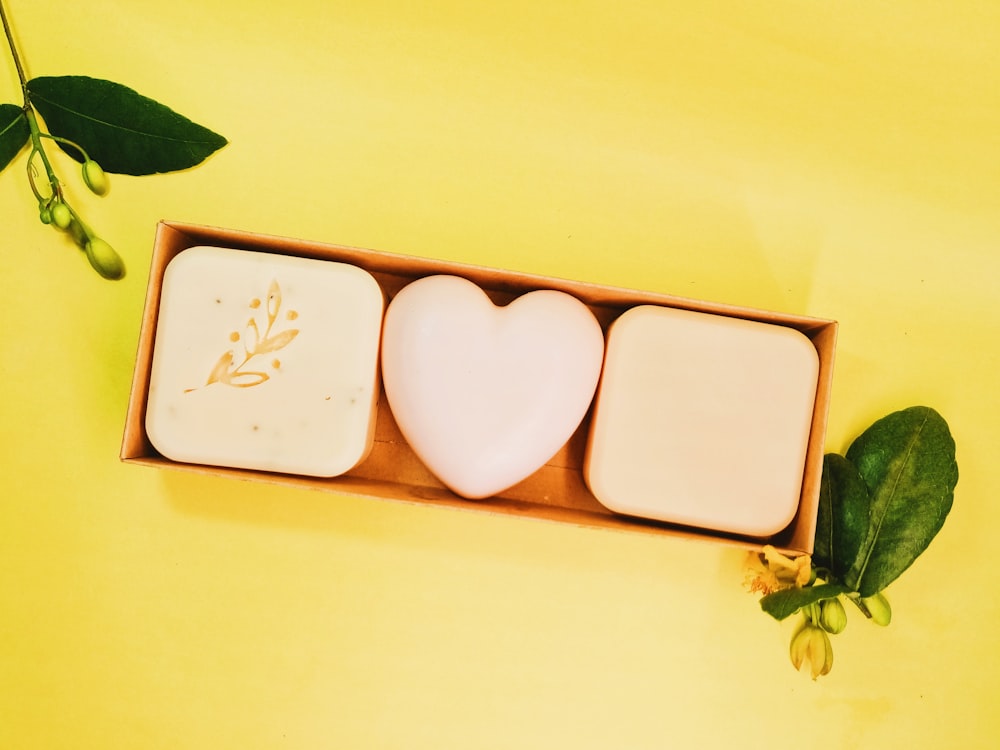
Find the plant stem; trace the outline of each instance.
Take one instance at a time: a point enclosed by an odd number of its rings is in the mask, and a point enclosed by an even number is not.
[[[61,187],[45,151],[41,143],[42,133],[38,124],[36,115],[30,103],[28,94],[27,79],[13,36],[8,17],[2,0],[0,0],[0,17],[11,54],[16,68],[24,99],[24,113],[29,126],[32,144],[32,154],[38,154],[42,162],[52,190],[52,197],[57,197],[61,199]],[[29,171],[31,168],[31,159],[29,158]]]
[[[24,112],[28,123],[32,142],[32,152],[38,154],[44,167],[52,192],[52,197],[58,197],[61,201],[62,197],[61,184],[57,177],[45,151],[41,143],[42,134],[34,111],[31,107],[26,105]],[[31,161],[30,158],[28,168],[31,169]]]
[[[3,0],[0,0],[0,16],[9,47],[17,72],[25,102],[25,107],[28,107],[27,78],[18,53],[6,12],[3,4]]]
[[[872,618],[872,614],[862,600],[859,594],[852,592],[847,595],[849,598],[869,620]]]

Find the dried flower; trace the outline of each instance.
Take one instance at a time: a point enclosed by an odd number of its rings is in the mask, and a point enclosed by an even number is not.
[[[808,584],[812,578],[811,556],[807,555],[799,556],[793,559],[781,553],[771,545],[765,545],[760,552],[752,552],[748,557],[748,572],[745,584],[751,593],[769,594],[792,587],[800,588]]]

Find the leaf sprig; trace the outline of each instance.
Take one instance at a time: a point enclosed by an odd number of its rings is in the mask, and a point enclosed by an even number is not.
[[[809,664],[814,679],[831,671],[833,655],[829,637],[842,631],[846,624],[841,598],[853,602],[866,617],[879,625],[889,625],[892,611],[883,591],[912,565],[939,532],[951,508],[958,477],[954,440],[944,418],[927,406],[916,406],[892,413],[875,422],[852,443],[845,455],[830,453],[824,459],[814,551],[812,557],[793,561],[768,549],[753,561],[757,571],[750,590],[765,592],[759,606],[778,621],[800,612],[804,618],[792,638],[790,653],[794,667]],[[778,574],[792,566],[799,570],[805,562],[811,571],[806,582],[784,579]]]
[[[40,77],[28,79],[16,47],[4,5],[0,0],[0,17],[22,89],[23,105],[0,103],[0,172],[28,147],[27,172],[29,184],[39,204],[39,220],[67,233],[84,253],[95,270],[107,279],[123,278],[126,266],[116,251],[87,225],[67,199],[63,183],[58,177],[46,151],[44,142],[51,142],[81,164],[82,181],[95,195],[104,196],[110,188],[106,173],[137,175],[158,174],[192,168],[228,143],[225,138],[124,85],[110,81],[83,76]],[[45,174],[45,182],[39,185],[37,160]],[[48,130],[43,130],[38,116],[42,117]]]

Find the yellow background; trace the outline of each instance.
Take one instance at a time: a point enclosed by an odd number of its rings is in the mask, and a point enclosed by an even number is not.
[[[155,3],[6,1],[31,75],[85,74],[123,82],[229,137],[232,144],[196,170],[159,177],[115,177],[107,199],[88,196],[65,158],[56,159],[73,202],[124,256],[130,272],[122,283],[103,282],[64,239],[40,224],[24,173],[25,155],[0,175],[0,748],[337,748],[994,747],[1000,683],[995,543],[1000,523],[997,281],[1000,269],[1000,3],[983,1],[561,2],[351,2],[190,0]],[[743,589],[742,553],[708,545],[349,498],[121,465],[117,459],[155,224],[163,218],[350,244],[835,318],[842,322],[827,448],[840,451],[876,417],[914,403],[933,405],[949,420],[958,444],[961,477],[952,514],[928,552],[889,591],[895,621],[884,631],[856,615],[835,642],[834,672],[816,683],[791,669],[786,652],[791,624],[771,621]],[[20,102],[14,66],[0,54],[0,101]]]

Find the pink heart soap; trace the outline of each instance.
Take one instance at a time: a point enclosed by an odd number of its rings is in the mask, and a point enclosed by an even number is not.
[[[476,284],[455,276],[431,276],[413,282],[399,292],[386,310],[382,346],[383,380],[388,403],[404,437],[421,460],[449,489],[466,498],[486,498],[514,485],[541,467],[567,442],[584,417],[596,391],[604,356],[604,333],[591,311],[576,298],[558,291],[544,290],[527,293],[505,306],[496,306]]]

